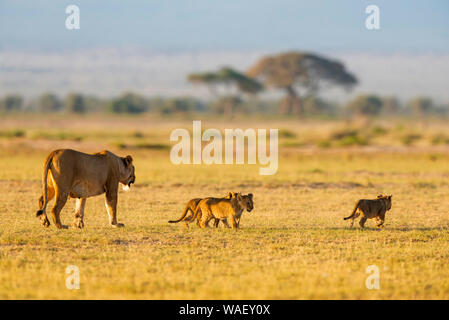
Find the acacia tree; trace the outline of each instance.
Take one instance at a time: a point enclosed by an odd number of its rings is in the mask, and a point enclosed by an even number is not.
[[[272,56],[268,56],[263,58],[247,71],[247,75],[262,80],[267,87],[279,88],[285,90],[287,95],[283,100],[281,104],[281,113],[288,114],[296,113],[301,116],[304,112],[302,95],[298,91],[305,90],[305,96],[315,95],[321,90],[333,85],[337,85],[349,89],[357,83],[355,76],[346,71],[342,63],[313,54],[301,52],[289,52]]]
[[[228,116],[232,115],[236,106],[241,100],[241,94],[254,95],[263,90],[263,86],[258,81],[235,70],[228,67],[224,67],[216,72],[195,73],[188,75],[188,81],[193,83],[206,85],[214,96],[224,105],[224,111]]]

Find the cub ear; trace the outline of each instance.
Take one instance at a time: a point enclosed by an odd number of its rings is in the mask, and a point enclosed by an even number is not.
[[[380,194],[377,196],[377,199],[381,199],[383,196],[384,195]]]
[[[128,155],[124,158],[123,159],[125,166],[127,166],[127,167],[131,164],[133,160],[131,156],[129,155]]]
[[[226,197],[226,198],[231,199],[233,197],[233,193],[232,192],[228,192],[227,196]]]
[[[253,198],[253,194],[251,193],[249,193],[248,196],[252,199]]]

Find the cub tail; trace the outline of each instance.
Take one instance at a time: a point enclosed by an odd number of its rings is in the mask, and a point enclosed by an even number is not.
[[[351,219],[351,218],[355,217],[355,215],[359,206],[359,200],[356,204],[352,213],[350,216],[342,218],[345,220]]]

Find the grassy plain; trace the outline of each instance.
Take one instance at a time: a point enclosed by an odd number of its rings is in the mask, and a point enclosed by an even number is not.
[[[192,121],[143,118],[67,117],[55,116],[49,120],[31,116],[17,116],[0,119],[0,299],[449,299],[449,148],[445,139],[449,133],[443,122],[416,124],[412,121],[378,122],[358,127],[356,135],[347,123],[336,121],[257,120],[253,121],[203,121],[204,127],[281,128],[278,174],[271,176],[259,176],[258,165],[193,165],[175,166],[169,160],[169,132],[175,128],[191,129]],[[131,191],[119,193],[118,219],[126,228],[114,229],[108,227],[103,195],[87,200],[84,229],[57,230],[53,224],[46,230],[35,217],[40,192],[42,163],[50,150],[65,147],[91,152],[107,148],[120,155],[131,154],[135,160],[137,182]],[[168,224],[166,220],[178,218],[189,198],[224,195],[228,191],[253,192],[255,207],[252,213],[244,213],[240,230],[186,228],[178,224]],[[373,221],[368,220],[366,230],[348,229],[343,217],[349,215],[357,199],[374,197],[379,193],[393,193],[393,209],[387,213],[385,228],[378,232]],[[65,269],[70,264],[80,268],[80,290],[67,290]],[[365,285],[369,265],[378,265],[380,272],[380,290],[368,290]],[[62,214],[62,222],[70,225],[74,217],[74,199],[66,204]]]

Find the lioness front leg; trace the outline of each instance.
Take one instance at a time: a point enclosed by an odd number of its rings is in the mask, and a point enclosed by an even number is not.
[[[236,217],[237,228],[239,228],[240,220],[241,222],[241,217],[237,219]]]
[[[76,228],[83,228],[84,226],[83,218],[84,214],[84,210],[86,201],[86,198],[77,198],[76,200],[75,219],[73,225]]]
[[[112,227],[124,227],[124,224],[120,223],[117,223],[116,211],[117,203],[117,187],[114,193],[113,190],[108,190],[106,193],[106,197],[105,204],[107,211],[109,219],[109,222]]]

